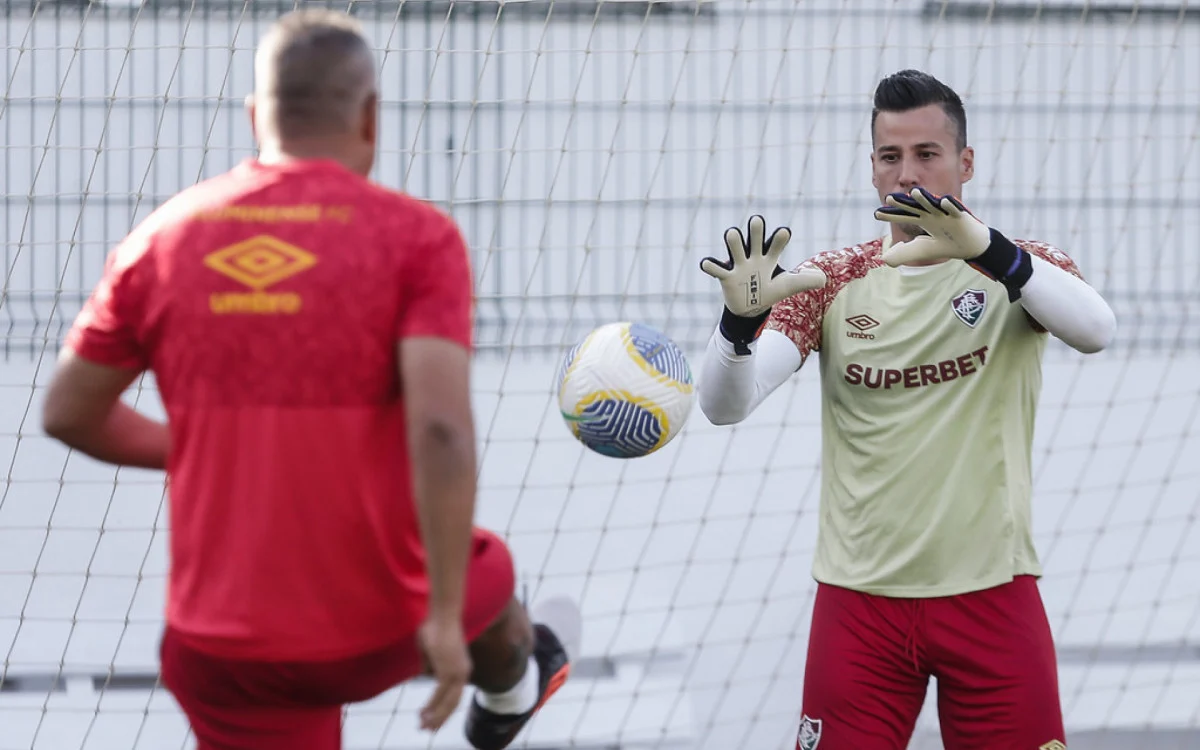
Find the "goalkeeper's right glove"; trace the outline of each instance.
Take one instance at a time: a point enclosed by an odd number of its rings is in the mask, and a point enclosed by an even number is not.
[[[724,298],[724,308],[719,329],[724,338],[734,344],[735,352],[744,355],[750,354],[749,344],[757,339],[774,304],[802,291],[823,287],[827,280],[823,272],[815,268],[805,268],[788,272],[777,263],[791,236],[789,227],[779,227],[765,240],[765,222],[762,216],[753,215],[748,222],[749,245],[738,227],[727,228],[724,238],[729,255],[728,261],[720,261],[712,257],[706,257],[700,261],[701,270],[720,281]]]

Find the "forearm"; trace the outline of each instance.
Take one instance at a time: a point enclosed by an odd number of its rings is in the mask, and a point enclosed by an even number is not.
[[[994,229],[990,229],[990,242],[983,254],[968,262],[1000,282],[1007,288],[1010,302],[1018,302],[1038,325],[1080,352],[1093,353],[1104,349],[1111,341],[1115,332],[1115,314],[1099,293],[1079,277],[1016,245]]]
[[[444,424],[435,423],[416,428],[411,447],[413,482],[426,556],[426,565],[430,588],[430,613],[455,618],[461,618],[466,575],[473,529],[476,489],[476,461],[473,435]]]
[[[165,469],[170,447],[170,437],[167,425],[147,417],[121,401],[117,401],[104,417],[93,423],[87,421],[65,425],[51,434],[69,447],[100,461],[117,465],[160,470]]]
[[[1073,348],[1084,353],[1093,353],[1105,349],[1114,337],[1116,326],[1115,314],[1103,297],[1092,287],[1080,278],[1038,257],[1032,256],[1032,274],[1022,287],[1019,302],[1030,316],[1043,328]]]
[[[716,331],[710,339],[702,363],[698,386],[698,397],[701,410],[713,424],[724,425],[740,422],[752,413],[756,407],[789,378],[800,366],[802,361],[799,351],[789,338],[774,330],[765,330],[756,342],[750,345],[751,354],[737,354],[733,344]]]

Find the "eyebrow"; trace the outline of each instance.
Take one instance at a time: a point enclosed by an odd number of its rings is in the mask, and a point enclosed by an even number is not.
[[[913,149],[926,150],[942,149],[941,143],[933,142],[923,142],[915,145]],[[900,151],[903,149],[899,146],[893,145],[885,145],[879,147],[877,150],[881,152],[888,151]]]

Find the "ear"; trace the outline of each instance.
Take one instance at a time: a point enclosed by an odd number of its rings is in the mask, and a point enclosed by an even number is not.
[[[367,142],[373,145],[377,143],[378,115],[378,96],[376,92],[372,92],[367,96],[363,106],[361,132],[361,137]]]
[[[960,156],[960,181],[965,184],[966,182],[970,181],[973,176],[974,170],[974,148],[969,146],[964,148]]]
[[[258,136],[256,118],[256,105],[253,94],[249,94],[245,98],[244,105],[245,110],[250,120],[251,130],[256,142],[258,141]]]
[[[871,180],[872,184],[877,190],[879,189],[878,180],[876,172],[876,155],[873,149],[870,154],[871,174]]]

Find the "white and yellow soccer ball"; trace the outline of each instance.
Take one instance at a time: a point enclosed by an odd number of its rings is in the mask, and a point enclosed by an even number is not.
[[[558,400],[561,413],[572,434],[587,447],[602,455],[618,458],[641,457],[657,451],[678,435],[690,414],[695,396],[693,377],[686,356],[666,334],[648,325],[628,322],[614,322],[597,327],[568,351],[558,370]]]

